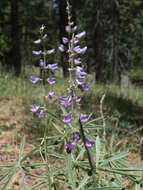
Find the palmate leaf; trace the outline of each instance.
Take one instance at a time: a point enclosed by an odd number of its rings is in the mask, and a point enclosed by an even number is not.
[[[29,157],[41,149],[39,147],[34,149],[33,150],[26,154],[26,156],[21,159],[21,163],[27,159]]]
[[[118,169],[113,169],[107,168],[103,167],[105,168],[99,168],[100,170],[111,173],[123,175],[127,177],[135,177],[133,178],[139,177],[139,175],[131,174],[127,172],[116,170]]]
[[[106,164],[111,161],[119,160],[119,159],[127,157],[129,154],[128,152],[121,152],[123,153],[118,153],[102,161],[99,162],[101,162],[100,166],[102,166]]]
[[[12,180],[16,174],[17,172],[17,167],[14,167],[12,173],[10,174],[8,179],[4,185],[1,190],[7,190],[8,189],[10,184],[12,181]]]

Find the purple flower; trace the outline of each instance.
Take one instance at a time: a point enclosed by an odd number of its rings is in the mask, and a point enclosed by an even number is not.
[[[83,83],[85,84],[81,84],[80,89],[81,87],[81,90],[86,92],[87,91],[89,90],[89,83]]]
[[[72,29],[72,31],[76,31],[77,30],[77,26],[74,26]]]
[[[84,54],[86,52],[87,48],[87,46],[83,47],[85,48],[80,49],[80,54]]]
[[[71,31],[71,26],[69,25],[68,24],[65,28],[66,32],[70,33]]]
[[[81,86],[83,82],[83,79],[76,79],[75,82],[75,84],[79,85],[79,86],[82,90],[82,86]]]
[[[84,31],[76,35],[77,38],[81,38],[85,36],[86,34],[86,32]]]
[[[87,65],[85,64],[83,65],[82,66],[82,70],[85,71],[87,69]]]
[[[57,79],[53,77],[49,77],[47,80],[49,84],[53,85],[54,83],[55,85],[56,80]]]
[[[79,41],[76,37],[74,40],[74,44],[77,44]]]
[[[48,66],[52,71],[57,69],[57,64],[56,63],[54,64],[48,64]]]
[[[81,51],[79,44],[78,46],[74,47],[73,49],[76,53],[80,53]]]
[[[81,99],[81,97],[76,96],[76,100],[75,98],[76,102],[76,103],[80,103]]]
[[[71,96],[69,97],[61,96],[57,99],[59,100],[59,104],[65,106],[66,107],[70,107],[72,104],[72,97]]]
[[[86,114],[80,114],[80,120],[83,124],[84,123],[88,121],[88,117],[90,117]]]
[[[43,110],[42,110],[38,113],[37,114],[38,118],[43,118],[45,115]]]
[[[35,76],[31,76],[30,80],[33,84],[37,83],[40,79],[40,78]]]
[[[75,59],[74,58],[74,62],[76,65],[81,64],[81,58],[79,57]]]
[[[59,49],[62,53],[63,52],[65,51],[65,46],[62,44],[60,44]]]
[[[67,142],[66,145],[66,149],[70,151],[75,147],[76,143],[74,142]]]
[[[36,44],[38,44],[42,41],[39,39],[33,42]]]
[[[79,79],[84,79],[86,77],[87,73],[85,72],[78,72],[77,75]]]
[[[40,51],[36,51],[34,50],[33,49],[32,54],[36,55],[40,55],[42,53],[41,49]]]
[[[45,63],[44,63],[43,59],[40,59],[40,67],[45,67]]]
[[[40,106],[33,104],[31,104],[30,107],[30,111],[33,112],[37,112],[40,107]]]
[[[53,91],[50,92],[49,91],[47,96],[44,97],[47,98],[49,97],[51,99],[55,96],[55,92]]]
[[[80,139],[80,133],[78,132],[74,132],[72,133],[73,139],[73,141],[76,142]]]
[[[70,123],[71,120],[73,115],[71,114],[61,114],[62,120],[64,123]]]
[[[72,22],[69,23],[70,26],[73,26],[74,24],[73,20]]]
[[[67,88],[68,95],[69,93],[70,95],[72,91],[71,88]]]
[[[68,38],[64,37],[63,36],[62,40],[64,44],[68,43]]]
[[[51,54],[55,53],[55,49],[50,49],[52,50],[48,50],[47,53],[47,54]]]
[[[92,139],[88,138],[86,140],[86,145],[84,145],[88,148],[93,147],[91,146],[95,144],[95,143]]]

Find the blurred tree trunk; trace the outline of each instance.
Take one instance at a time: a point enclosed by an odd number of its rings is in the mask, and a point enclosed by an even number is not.
[[[60,27],[59,25],[60,29],[60,43],[62,43],[62,37],[67,37],[67,32],[65,31],[65,27],[68,23],[67,13],[66,11],[67,1],[65,0],[60,0],[59,3],[59,8],[60,22],[59,21]],[[61,64],[63,71],[64,78],[65,77],[69,76],[68,75],[68,67],[69,69],[68,60],[68,56],[66,52],[62,52],[64,53],[61,53]]]
[[[113,6],[113,56],[111,70],[111,82],[118,83],[119,81],[119,70],[118,72],[119,66],[119,7],[117,5],[115,1],[113,1],[114,5]]]
[[[103,80],[104,63],[104,36],[103,29],[104,29],[102,17],[103,11],[103,0],[98,0],[96,5],[93,8],[95,12],[94,13],[94,20],[95,24],[94,35],[93,45],[94,49],[95,57],[96,79],[97,82],[102,82]]]
[[[12,59],[11,60],[13,68],[14,68],[15,74],[16,75],[18,76],[21,72],[21,59],[20,48],[20,44],[19,27],[19,19],[18,4],[18,0],[11,0],[11,33],[12,45],[12,49],[11,51],[12,55]]]

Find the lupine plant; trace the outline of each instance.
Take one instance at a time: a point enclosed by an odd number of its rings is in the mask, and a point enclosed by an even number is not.
[[[41,76],[31,76],[30,80],[34,85],[37,83],[42,83],[44,95],[41,105],[31,104],[29,110],[33,113],[33,117],[37,117],[41,120],[45,120],[45,130],[44,135],[39,146],[35,148],[25,156],[23,156],[25,137],[22,139],[18,161],[16,164],[12,164],[0,165],[4,169],[0,171],[0,177],[1,189],[4,190],[8,189],[9,185],[19,169],[22,174],[22,187],[19,189],[29,190],[36,189],[45,190],[43,189],[56,190],[110,190],[115,189],[120,190],[131,189],[135,188],[136,190],[140,189],[141,174],[142,168],[131,168],[127,161],[128,152],[118,152],[116,148],[116,140],[112,137],[110,141],[107,142],[106,137],[106,119],[103,113],[103,103],[105,95],[102,96],[100,104],[100,108],[101,118],[94,118],[91,113],[85,113],[81,108],[83,94],[87,92],[90,86],[86,78],[87,74],[86,70],[88,65],[82,63],[82,57],[86,52],[88,46],[82,47],[79,43],[83,40],[86,34],[86,31],[78,32],[78,28],[72,21],[69,2],[67,1],[68,24],[65,29],[67,33],[67,36],[63,36],[62,42],[57,49],[62,53],[68,53],[69,77],[69,86],[65,94],[58,97],[53,89],[46,93],[46,85],[54,86],[56,79],[53,72],[58,68],[58,63],[51,63],[47,64],[47,56],[51,56],[57,51],[54,49],[46,50],[45,43],[47,36],[45,33],[45,28],[44,24],[40,29],[40,38],[33,43],[38,44],[42,44],[42,50],[31,52],[38,57],[39,55]],[[48,108],[46,106],[48,101],[50,101],[56,97],[56,104],[60,106],[61,113],[58,115],[49,112]],[[37,152],[44,162],[36,163],[31,163],[27,161]],[[33,177],[36,181],[34,185],[28,186],[26,182],[27,176]],[[55,132],[52,136],[47,135],[48,125],[52,125]],[[40,175],[36,175],[31,172],[31,168],[40,168],[42,172]],[[51,123],[47,125],[46,121],[47,118],[51,118]],[[99,121],[103,123],[99,125]]]

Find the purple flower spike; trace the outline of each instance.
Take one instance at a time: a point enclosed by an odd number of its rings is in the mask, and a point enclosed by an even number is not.
[[[86,140],[86,147],[88,148],[93,147],[91,146],[95,144],[95,143],[92,139],[88,138]]]
[[[89,83],[83,83],[85,84],[81,84],[81,90],[86,92],[87,91],[89,90]]]
[[[34,51],[33,49],[32,54],[36,55],[40,55],[42,53],[41,49],[40,51]]]
[[[66,32],[70,33],[71,31],[71,26],[69,25],[68,24],[65,28]]]
[[[68,38],[64,37],[63,36],[62,40],[64,44],[68,43]]]
[[[74,142],[67,142],[66,145],[66,149],[71,151],[75,146],[77,144]]]
[[[54,64],[48,64],[48,67],[53,71],[57,69],[57,64],[56,63]]]
[[[43,59],[40,59],[40,67],[45,67],[45,63],[44,63]]]
[[[62,53],[63,52],[65,51],[65,46],[62,44],[60,44],[59,49]]]
[[[80,133],[78,132],[74,132],[72,133],[73,139],[73,141],[76,142],[80,139]]]
[[[45,115],[43,110],[42,110],[37,114],[38,118],[43,118]]]
[[[39,39],[33,42],[36,44],[38,44],[42,41]]]
[[[84,54],[86,52],[87,48],[87,46],[83,47],[85,48],[80,49],[80,54]]]
[[[76,65],[81,64],[81,58],[80,57],[76,59],[74,59],[74,62]]]
[[[80,114],[80,120],[83,124],[84,123],[88,121],[88,117],[90,117],[86,114]]]
[[[85,36],[86,34],[86,32],[84,31],[76,35],[77,38],[81,38]]]
[[[72,114],[61,114],[62,118],[62,121],[65,123],[70,123],[70,122],[72,118]]]
[[[36,104],[31,104],[30,107],[30,111],[34,113],[37,112],[40,107],[41,106],[34,105]]]
[[[54,83],[55,85],[56,80],[57,79],[53,77],[49,77],[47,80],[49,84],[53,85]]]
[[[35,76],[31,76],[30,80],[33,84],[37,83],[40,79],[40,78]]]
[[[55,53],[55,49],[50,49],[52,50],[48,50],[47,53],[47,54],[51,54]]]
[[[50,92],[49,92],[47,96],[44,97],[47,98],[49,97],[51,99],[55,96],[55,92],[53,91],[52,91]]]

